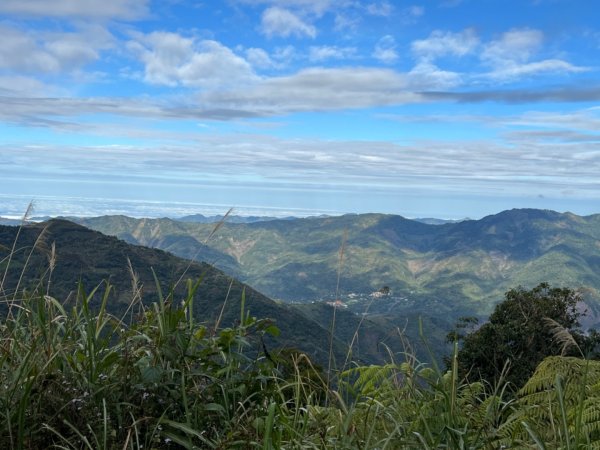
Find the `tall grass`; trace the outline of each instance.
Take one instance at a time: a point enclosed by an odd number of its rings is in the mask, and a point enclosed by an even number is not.
[[[131,303],[126,315],[118,318],[111,313],[109,283],[102,283],[88,291],[80,285],[73,299],[54,299],[49,281],[51,268],[39,282],[25,292],[20,279],[18,289],[1,286],[9,312],[0,321],[0,449],[146,449],[150,448],[363,449],[491,449],[510,448],[569,449],[600,448],[600,367],[593,361],[559,357],[547,358],[521,392],[515,394],[502,380],[493,387],[482,382],[468,383],[458,377],[456,345],[449,371],[421,363],[412,354],[375,367],[349,364],[343,370],[324,373],[302,352],[281,350],[268,353],[262,344],[263,335],[279,333],[270,321],[253,318],[242,299],[238,325],[222,328],[199,322],[192,312],[201,280],[188,280],[186,294],[177,297],[173,290],[158,293],[153,305],[143,305],[135,272],[129,264],[132,280]]]

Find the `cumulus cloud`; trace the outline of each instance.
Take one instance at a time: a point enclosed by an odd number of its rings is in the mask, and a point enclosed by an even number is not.
[[[393,36],[389,35],[385,35],[379,40],[375,46],[372,56],[376,59],[386,64],[391,64],[397,61],[398,57],[399,57],[396,48],[396,42]]]
[[[417,91],[427,91],[433,88],[433,87],[449,89],[460,85],[462,81],[460,74],[450,71],[446,71],[427,61],[424,61],[417,64],[408,74],[413,89]]]
[[[437,30],[431,33],[427,39],[413,41],[411,45],[412,52],[419,58],[423,60],[432,61],[440,57],[449,56],[454,56],[461,57],[474,52],[479,44],[479,39],[473,29],[467,29],[459,33],[445,32]]]
[[[297,53],[295,47],[291,45],[280,47],[276,47],[273,53],[273,57],[278,60],[283,61],[289,62],[297,57]]]
[[[481,58],[493,65],[497,65],[501,64],[507,60],[520,63],[528,61],[541,47],[543,42],[543,34],[540,30],[526,29],[513,30],[503,33],[500,38],[491,42],[484,47]]]
[[[56,89],[50,87],[38,80],[32,77],[17,75],[7,76],[0,76],[0,95],[5,96],[19,96],[46,95],[56,94]],[[0,112],[0,117],[3,115]]]
[[[410,48],[418,61],[431,64],[435,60],[446,56],[463,57],[474,53],[480,49],[479,58],[486,72],[477,74],[471,74],[472,78],[499,81],[507,81],[535,75],[542,73],[575,73],[589,70],[584,67],[579,67],[561,59],[554,58],[531,61],[542,49],[544,37],[542,31],[530,29],[517,29],[506,32],[490,42],[482,43],[473,29],[467,29],[459,33],[435,31],[426,39],[413,41]]]
[[[323,46],[311,46],[309,49],[309,60],[313,62],[319,62],[332,59],[346,59],[354,57],[358,50],[354,47]]]
[[[45,18],[49,17],[72,18],[99,19],[138,19],[148,15],[148,0],[102,0],[104,1],[90,0],[3,0],[0,3],[0,13],[4,14]]]
[[[315,38],[317,33],[316,28],[289,10],[278,7],[270,7],[263,12],[261,22],[261,29],[263,33],[269,37],[279,36],[284,37],[294,36],[299,37],[306,37]]]
[[[539,52],[542,47],[544,36],[541,31],[532,29],[515,29],[504,33],[497,39],[485,45],[481,55],[482,62],[493,69],[485,76],[496,80],[503,81],[544,73],[554,73],[558,72],[573,73],[586,71],[587,68],[576,66],[566,61],[559,59],[546,59],[538,61],[530,61]]]
[[[261,68],[270,68],[276,66],[276,64],[265,50],[260,48],[250,48],[245,51],[247,61],[254,67]]]
[[[413,24],[421,17],[425,14],[425,8],[421,6],[416,5],[412,5],[401,10],[400,19],[403,24],[408,25]]]
[[[226,85],[239,85],[253,80],[255,76],[249,63],[218,42],[211,40],[199,40],[182,36],[176,33],[166,32],[153,32],[146,35],[140,35],[134,40],[128,42],[127,46],[139,59],[144,65],[144,81],[154,84],[160,84],[170,86],[185,86],[207,88],[213,88]]]
[[[75,32],[28,32],[6,25],[0,25],[0,36],[2,36],[2,45],[0,45],[0,69],[24,73],[57,73],[77,69],[88,63],[98,59],[100,50],[110,48],[113,44],[113,37],[108,31],[99,26],[88,26]]]

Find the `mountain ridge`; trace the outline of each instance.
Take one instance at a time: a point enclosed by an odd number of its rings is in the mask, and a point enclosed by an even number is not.
[[[349,311],[344,312],[345,329],[353,332],[336,333],[331,342],[328,328],[310,311],[302,311],[290,305],[275,302],[252,288],[244,285],[210,265],[182,259],[162,250],[129,244],[119,239],[63,219],[54,219],[45,223],[32,224],[22,227],[0,225],[0,267],[2,274],[11,260],[1,291],[3,298],[11,298],[15,293],[9,290],[18,285],[32,292],[40,288],[40,278],[45,280],[52,295],[61,301],[71,302],[80,282],[88,292],[106,281],[112,286],[108,310],[118,317],[128,309],[132,295],[131,274],[128,267],[130,263],[142,288],[143,300],[146,305],[157,301],[160,295],[155,282],[160,282],[162,292],[166,295],[172,286],[176,285],[174,301],[185,296],[185,279],[202,279],[194,303],[194,312],[198,320],[212,326],[220,319],[221,327],[233,325],[239,319],[242,295],[245,296],[246,310],[258,318],[273,319],[281,331],[280,337],[272,339],[267,345],[278,347],[297,348],[311,355],[317,362],[324,364],[328,361],[330,345],[336,362],[344,362],[355,332],[362,338],[354,344],[352,351],[355,359],[369,364],[382,362],[388,353],[379,344],[385,340],[396,351],[401,351],[399,337],[396,343],[390,343],[390,333],[394,327],[383,330],[370,320]],[[15,253],[7,258],[19,232]],[[54,259],[52,272],[49,276],[49,258]],[[99,298],[95,298],[91,306],[98,306]],[[413,324],[413,339],[418,336]],[[441,346],[441,340],[437,339],[435,345]]]
[[[225,222],[205,245],[212,249],[211,262],[272,297],[287,301],[305,301],[332,298],[336,295],[340,248],[344,246],[344,258],[340,275],[340,296],[347,297],[351,294],[366,296],[384,286],[390,286],[397,297],[410,297],[406,307],[426,312],[441,305],[445,312],[456,316],[466,313],[487,314],[505,291],[517,285],[532,286],[543,281],[574,288],[585,287],[591,306],[597,305],[600,291],[599,265],[600,215],[580,216],[548,210],[514,209],[486,216],[481,219],[433,225],[390,214],[356,214],[318,218],[231,224]],[[128,223],[115,224],[109,216],[80,220],[84,225],[114,235],[135,231],[133,238],[140,244],[155,245],[184,257],[202,260],[203,255],[193,255],[181,247],[189,248],[190,238],[202,243],[210,234],[214,226],[184,223],[163,219],[129,219]],[[188,245],[176,247],[178,239],[187,239]]]

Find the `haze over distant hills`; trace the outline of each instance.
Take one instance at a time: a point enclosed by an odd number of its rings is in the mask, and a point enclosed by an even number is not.
[[[193,214],[179,217],[166,217],[177,221],[193,223],[217,223],[224,220],[228,223],[248,223],[261,222],[275,220],[294,220],[300,218],[300,216],[288,216],[284,217],[270,216],[239,215],[231,214],[226,216],[221,214],[216,215]],[[412,220],[428,224],[437,225],[448,223],[456,223],[469,219],[450,219],[428,218],[413,218]],[[87,216],[34,216],[26,218],[28,222],[41,222],[55,218],[59,218],[78,221],[80,219]],[[7,217],[0,216],[0,225],[19,225],[23,222],[23,218]],[[306,219],[336,217],[325,214],[319,215],[301,216]]]
[[[196,223],[217,223],[225,219],[229,223],[248,223],[261,222],[275,220],[292,220],[297,219],[300,217],[292,216],[285,217],[265,216],[252,216],[230,215],[226,217],[223,215],[216,215],[208,216],[201,214],[196,214],[175,218],[178,221]],[[411,220],[433,225],[439,225],[447,223],[457,223],[467,219],[449,219],[427,218],[415,218]],[[304,218],[311,219],[333,217],[328,215],[322,214],[324,215],[309,216]]]
[[[242,224],[225,222],[209,240],[214,224],[186,223],[168,219],[133,219],[121,216],[107,216],[79,220],[82,224],[132,243],[160,248],[186,258],[207,261],[242,280],[272,298],[299,302],[334,298],[336,294],[340,248],[344,248],[338,296],[350,304],[368,300],[370,294],[388,285],[392,293],[372,306],[377,311],[391,310],[387,302],[393,302],[393,309],[452,317],[467,314],[487,314],[508,289],[520,285],[531,287],[544,280],[560,287],[582,288],[589,306],[596,311],[600,297],[600,215],[582,216],[545,210],[521,209],[506,211],[480,219],[433,225],[392,215],[368,214],[289,220],[273,220]]]

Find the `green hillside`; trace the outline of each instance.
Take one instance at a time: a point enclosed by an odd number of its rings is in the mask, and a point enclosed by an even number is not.
[[[334,299],[337,285],[340,249],[345,235],[344,254],[340,275],[339,297],[345,301],[353,297],[368,300],[368,295],[384,286],[389,286],[398,310],[455,317],[465,314],[488,314],[505,291],[517,285],[531,287],[544,281],[573,288],[584,288],[589,305],[595,310],[600,296],[600,215],[584,217],[543,210],[524,209],[507,211],[481,219],[433,225],[391,215],[371,214],[289,220],[276,220],[246,224],[225,224],[205,243],[215,224],[185,223],[167,219],[135,219],[109,216],[80,220],[85,226],[144,245],[158,247],[184,257],[209,262],[242,280],[270,297],[287,301],[303,302],[321,299]]]
[[[281,336],[269,344],[277,347],[298,348],[306,352],[323,364],[328,361],[330,342],[329,335],[330,323],[314,319],[320,315],[307,310],[301,311],[291,305],[274,302],[255,290],[243,285],[209,264],[189,262],[161,250],[132,245],[64,220],[53,220],[47,223],[31,225],[23,228],[18,239],[15,253],[9,260],[8,256],[15,241],[18,227],[0,226],[0,274],[4,273],[6,265],[10,264],[3,286],[3,297],[12,295],[11,289],[18,287],[34,290],[42,279],[52,287],[52,292],[63,300],[73,296],[80,281],[89,291],[107,279],[113,287],[110,302],[110,312],[119,316],[126,310],[132,299],[132,280],[128,260],[137,275],[139,284],[142,288],[142,299],[147,305],[158,298],[153,271],[160,282],[162,292],[166,293],[175,285],[175,301],[186,296],[185,280],[203,278],[195,299],[194,312],[199,321],[214,325],[223,310],[221,327],[233,325],[239,318],[240,302],[245,288],[246,307],[252,315],[261,318],[271,318],[281,330]],[[401,339],[390,341],[388,333],[393,327],[382,329],[369,320],[361,322],[361,315],[345,311],[344,318],[334,330],[333,354],[339,363],[345,360],[354,331],[360,328],[353,350],[355,359],[367,363],[380,362],[387,354],[387,350],[378,344],[386,339],[394,351],[402,351]],[[50,274],[48,267],[54,244],[56,265]],[[432,342],[439,350],[443,349],[442,341],[435,337]],[[314,308],[323,307],[333,312],[333,307],[315,304]],[[170,238],[159,238],[156,242],[164,242]],[[410,338],[417,339],[418,334],[414,332]],[[341,329],[353,331],[337,333]],[[184,236],[179,243],[186,241]]]

